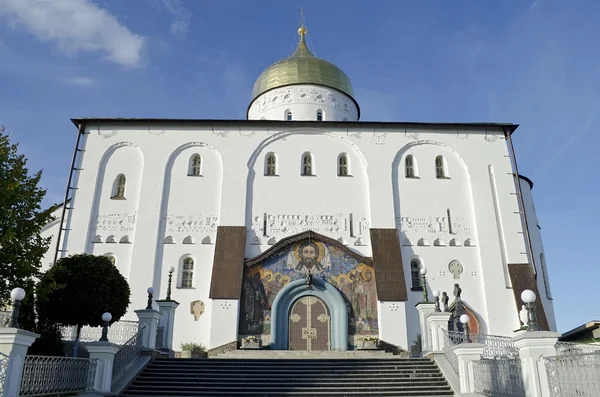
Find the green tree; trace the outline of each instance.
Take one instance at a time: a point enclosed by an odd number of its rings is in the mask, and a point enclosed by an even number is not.
[[[75,351],[75,356],[81,328],[86,325],[94,327],[102,325],[101,315],[109,311],[112,315],[112,322],[118,321],[125,313],[130,302],[130,288],[126,280],[108,257],[85,254],[79,254],[59,259],[54,266],[43,275],[37,287],[37,311],[40,318],[56,324],[77,326],[77,335]]]
[[[46,252],[50,242],[50,238],[43,238],[40,234],[41,228],[53,220],[52,213],[55,207],[44,210],[41,209],[41,203],[47,191],[38,186],[42,174],[41,170],[30,176],[25,156],[18,153],[18,144],[11,143],[10,136],[6,134],[4,126],[0,126],[0,307],[10,302],[10,291],[16,287],[22,287],[29,280],[39,275],[42,257]]]

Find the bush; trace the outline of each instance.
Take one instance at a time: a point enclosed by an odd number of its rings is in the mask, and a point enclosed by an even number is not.
[[[182,345],[181,343],[181,348],[183,351],[198,352],[206,352],[206,346],[202,344],[190,343],[183,343]]]

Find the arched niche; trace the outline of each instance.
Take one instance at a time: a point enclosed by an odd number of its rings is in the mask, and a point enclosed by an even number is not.
[[[288,316],[292,305],[296,300],[305,296],[314,296],[322,300],[328,307],[331,317],[331,350],[342,351],[347,350],[348,320],[348,310],[343,296],[334,286],[319,278],[315,278],[311,289],[308,289],[304,280],[297,280],[292,282],[282,289],[277,296],[273,304],[272,311],[271,345],[273,349],[282,350],[287,350],[289,333],[289,325]]]

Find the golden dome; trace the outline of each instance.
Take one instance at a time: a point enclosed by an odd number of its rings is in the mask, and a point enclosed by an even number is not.
[[[300,84],[312,84],[324,86],[338,90],[348,95],[353,98],[353,91],[349,77],[339,68],[335,65],[329,62],[314,56],[309,50],[305,40],[307,30],[303,24],[298,30],[300,37],[299,43],[297,48],[291,56],[283,59],[273,64],[263,71],[256,81],[254,85],[252,96],[252,101],[263,93],[275,88],[291,85]]]

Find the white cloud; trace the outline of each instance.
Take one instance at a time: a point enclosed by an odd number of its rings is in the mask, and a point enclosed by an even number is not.
[[[92,85],[95,84],[95,80],[92,79],[84,76],[76,76],[68,78],[65,80],[70,84],[78,86],[82,86],[87,87]]]
[[[192,14],[183,4],[183,0],[160,0],[165,9],[177,19],[171,24],[170,30],[172,35],[181,40],[185,38],[190,26]]]
[[[119,22],[116,17],[88,0],[1,0],[0,15],[14,28],[22,27],[42,41],[55,42],[62,52],[72,55],[81,52],[102,52],[108,60],[126,66],[139,66],[142,59],[141,53],[144,43],[144,37],[135,34]]]

